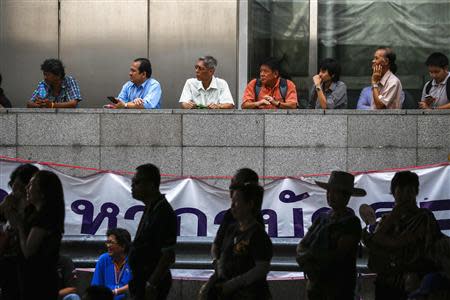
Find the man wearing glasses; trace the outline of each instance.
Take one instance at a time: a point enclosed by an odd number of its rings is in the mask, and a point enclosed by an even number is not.
[[[175,213],[163,194],[160,193],[160,173],[158,168],[152,164],[146,164],[140,166],[136,169],[136,173],[132,180],[132,194],[133,198],[143,202],[145,206],[144,212],[140,221],[129,255],[129,262],[133,275],[133,277],[129,284],[130,293],[134,300],[151,299],[166,299],[171,287],[172,279],[170,271],[170,267],[175,261],[175,254],[174,250],[176,243],[176,238],[177,230]]]
[[[225,80],[218,78],[214,76],[215,70],[217,66],[217,60],[211,56],[204,56],[199,58],[198,59],[195,68],[196,78],[191,78],[186,81],[179,102],[181,103],[181,107],[185,109],[205,108],[212,109],[230,109],[234,108],[234,102],[227,83]]]

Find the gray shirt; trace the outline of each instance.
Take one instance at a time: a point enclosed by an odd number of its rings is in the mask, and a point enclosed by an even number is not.
[[[450,72],[442,82],[438,83],[433,79],[431,84],[432,84],[429,94],[430,95],[434,98],[437,100],[431,104],[431,108],[435,108],[446,104],[450,102],[449,101],[448,96],[446,92],[446,83],[450,76]],[[426,88],[429,83],[428,81],[424,86],[422,94],[422,102],[425,98],[426,94]]]
[[[327,105],[327,109],[343,109],[347,108],[347,88],[345,84],[341,80],[336,82],[332,82],[328,89],[326,90],[323,89],[323,83],[322,86],[326,99]],[[310,98],[309,104],[311,108],[321,109],[320,102],[318,99],[317,92],[314,84],[311,89]]]

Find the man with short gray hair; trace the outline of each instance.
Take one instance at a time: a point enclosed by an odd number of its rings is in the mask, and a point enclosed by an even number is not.
[[[185,109],[205,108],[212,109],[230,109],[234,108],[234,102],[227,83],[225,80],[218,78],[214,76],[215,69],[217,65],[217,60],[211,56],[203,56],[198,59],[194,67],[195,67],[196,78],[191,78],[186,81],[179,102],[181,103],[181,107]]]

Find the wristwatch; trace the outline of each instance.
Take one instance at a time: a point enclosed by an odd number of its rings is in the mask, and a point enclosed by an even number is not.
[[[379,88],[379,87],[378,83],[374,83],[373,85],[372,83],[372,88]]]
[[[318,92],[322,90],[321,86],[319,85],[316,86],[316,91]]]
[[[281,101],[277,101],[279,102],[276,104],[276,108],[277,106],[279,108],[281,104]]]
[[[128,102],[126,102],[124,108],[127,109],[128,107]]]

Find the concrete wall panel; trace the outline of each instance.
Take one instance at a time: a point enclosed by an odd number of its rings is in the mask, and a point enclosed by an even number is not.
[[[416,147],[417,143],[417,116],[395,115],[348,115],[348,147]]]
[[[0,146],[16,145],[16,132],[17,134],[16,125],[16,120],[17,116],[16,115],[6,114],[0,114]]]
[[[273,146],[277,147],[284,146],[313,147],[345,147],[347,138],[347,116],[306,115],[265,115],[265,144],[268,146]]]
[[[230,115],[195,115],[184,114],[183,117],[183,146],[263,146],[264,116],[260,115],[248,115],[244,114]]]

